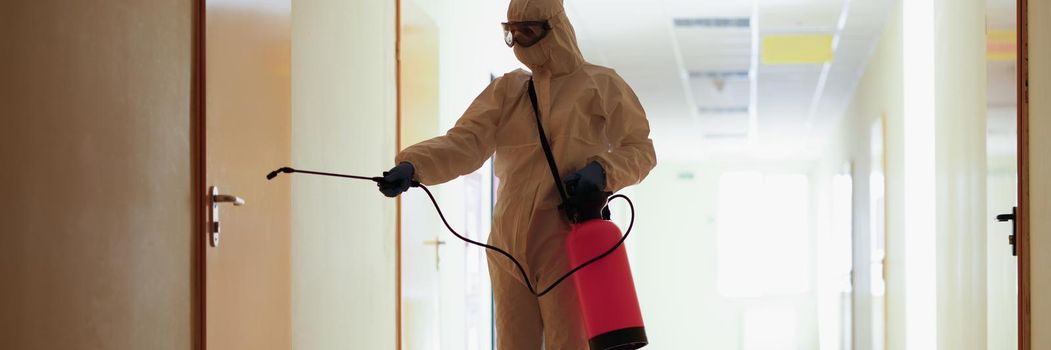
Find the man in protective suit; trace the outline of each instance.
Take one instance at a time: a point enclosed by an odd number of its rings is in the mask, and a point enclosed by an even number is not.
[[[385,195],[393,197],[407,190],[412,179],[427,185],[443,183],[474,171],[495,153],[494,170],[500,180],[489,244],[506,249],[519,260],[538,289],[551,284],[570,268],[564,244],[572,226],[559,211],[560,198],[540,143],[535,115],[528,92],[529,79],[534,81],[540,117],[562,177],[571,196],[597,191],[614,192],[641,181],[655,165],[656,158],[645,113],[633,90],[611,69],[584,62],[561,0],[511,0],[504,25],[505,40],[517,57],[532,73],[519,69],[497,78],[479,95],[447,134],[410,146],[396,156],[396,165],[378,186]],[[570,278],[541,298],[536,297],[529,290],[511,261],[490,251],[488,258],[494,295],[498,348],[502,350],[528,349],[569,350],[587,349],[588,344],[573,282]]]

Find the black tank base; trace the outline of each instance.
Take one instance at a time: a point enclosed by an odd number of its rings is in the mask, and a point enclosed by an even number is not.
[[[630,350],[639,349],[649,344],[644,327],[632,327],[612,331],[595,336],[589,340],[590,350]]]

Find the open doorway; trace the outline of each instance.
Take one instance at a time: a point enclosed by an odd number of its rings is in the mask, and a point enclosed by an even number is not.
[[[452,237],[445,229],[426,194],[412,190],[400,196],[398,257],[399,265],[399,340],[402,349],[492,349],[494,342],[492,297],[485,252]],[[473,97],[484,88],[498,71],[477,62],[484,61],[481,57],[470,57],[483,49],[464,39],[465,33],[480,32],[477,25],[463,19],[471,17],[481,18],[491,6],[461,7],[455,2],[400,0],[399,5],[399,149],[444,133],[456,120]],[[487,242],[496,185],[490,160],[472,173],[433,189],[451,225],[469,239]]]
[[[1015,208],[1019,206],[1018,196],[1019,156],[1018,127],[1019,103],[1018,78],[1019,74],[1018,17],[1018,0],[988,0],[988,40],[987,69],[988,73],[987,146],[987,218],[1006,219],[1002,214],[1015,215]],[[988,349],[1019,349],[1019,262],[1017,253],[1015,220],[989,220],[987,248],[987,298]]]
[[[635,89],[647,111],[660,163],[643,183],[628,190],[639,206],[635,234],[627,244],[645,317],[654,338],[673,348],[708,347],[726,349],[900,349],[930,341],[943,344],[972,343],[999,349],[1018,343],[1017,305],[1017,265],[1006,242],[1011,226],[992,221],[1015,203],[1016,176],[1017,54],[1015,1],[968,1],[951,8],[931,3],[934,13],[953,12],[945,17],[928,17],[930,73],[919,78],[906,73],[917,66],[915,12],[898,0],[703,2],[670,0],[657,2],[580,0],[565,3],[585,57],[592,63],[612,67]],[[507,2],[438,2],[430,13],[438,29],[440,117],[434,136],[444,132],[485,83],[472,72],[498,75],[520,66],[498,37]],[[918,108],[911,90],[915,81],[930,82],[931,130],[911,122]],[[930,220],[916,219],[914,186],[930,179]],[[910,304],[927,297],[961,308],[909,308]],[[918,323],[936,330],[926,340],[905,331]],[[916,167],[915,149],[929,147],[930,167]],[[963,296],[950,295],[949,291],[965,286],[982,286]],[[966,95],[968,113],[948,103]],[[944,277],[968,261],[964,277]],[[918,246],[912,234],[919,231],[929,246]],[[484,189],[499,180],[482,173]],[[933,278],[917,282],[913,267]],[[931,143],[916,143],[916,135],[929,136]],[[488,215],[482,204],[478,212],[464,215]]]

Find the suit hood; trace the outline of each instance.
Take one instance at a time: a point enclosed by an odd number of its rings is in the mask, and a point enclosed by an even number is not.
[[[554,76],[569,74],[579,69],[585,62],[577,43],[574,29],[565,13],[562,0],[511,0],[507,15],[508,21],[514,22],[521,21],[540,21],[547,20],[551,26],[551,30],[547,36],[531,47],[514,46],[514,51],[517,58],[535,73],[548,73]]]

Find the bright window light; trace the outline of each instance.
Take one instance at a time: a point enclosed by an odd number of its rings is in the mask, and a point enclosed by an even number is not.
[[[819,210],[831,214],[817,221],[824,224],[817,241],[818,259],[818,305],[819,349],[826,350],[853,349],[852,328],[852,275],[853,255],[852,251],[853,217],[853,180],[850,166],[846,165],[844,172],[833,176],[831,180],[830,205]]]
[[[848,294],[852,292],[851,277],[853,262],[853,236],[853,179],[851,174],[837,174],[833,179],[833,236],[829,245],[831,251],[827,252],[832,258],[831,274],[837,277],[836,292]]]
[[[717,280],[719,293],[726,297],[757,297],[799,294],[808,292],[811,286],[809,185],[807,176],[796,174],[765,174],[757,172],[726,172],[720,178],[718,195],[717,228]]]
[[[743,350],[792,350],[797,349],[797,325],[798,321],[796,310],[789,306],[763,306],[761,307],[752,307],[745,310],[743,317]]]

